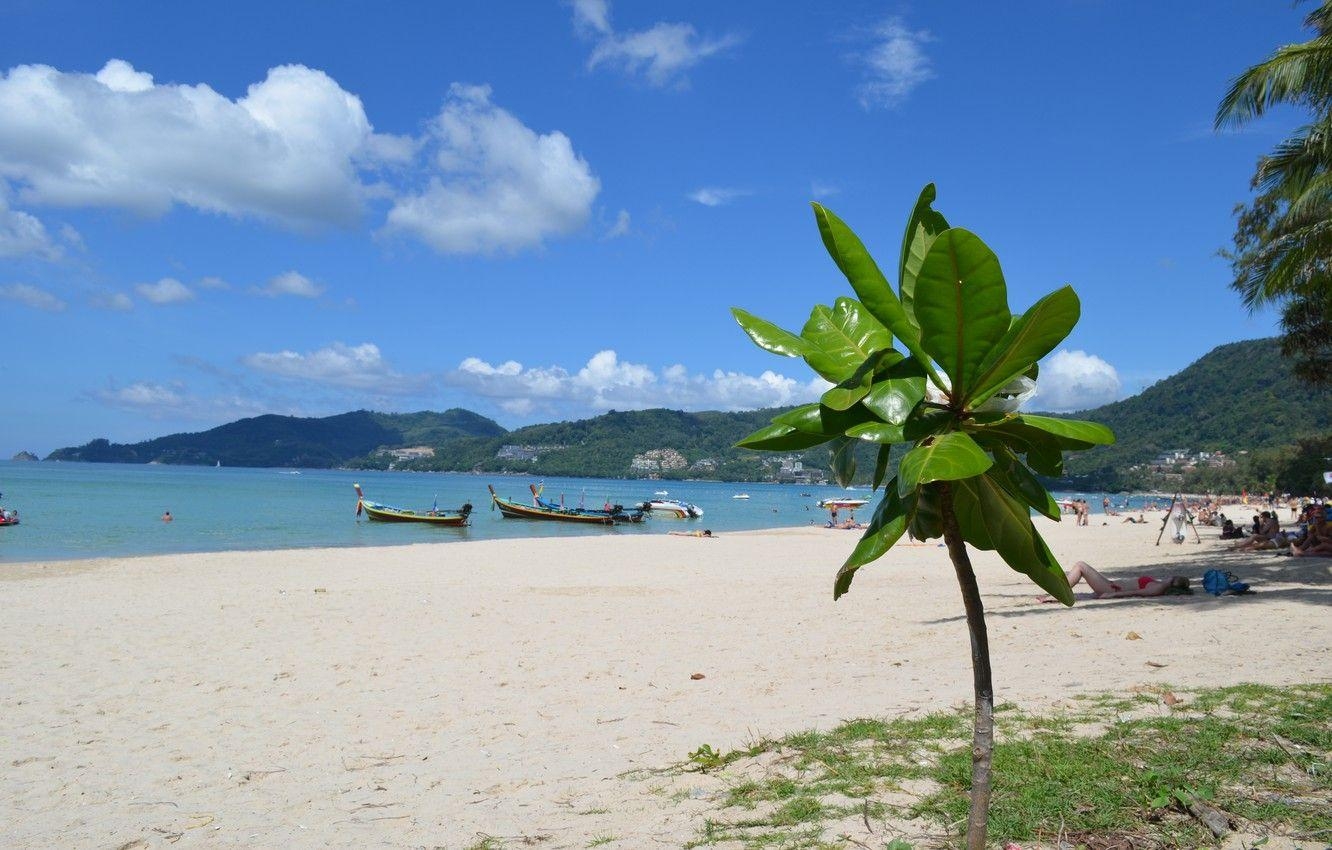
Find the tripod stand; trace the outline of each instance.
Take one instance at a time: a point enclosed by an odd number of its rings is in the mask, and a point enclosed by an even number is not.
[[[1173,538],[1177,544],[1184,541],[1183,527],[1186,523],[1194,533],[1196,543],[1201,543],[1201,538],[1197,531],[1192,518],[1188,511],[1186,502],[1182,494],[1177,493],[1173,496],[1156,543],[1158,547],[1166,527],[1174,517],[1176,525],[1176,532]]]

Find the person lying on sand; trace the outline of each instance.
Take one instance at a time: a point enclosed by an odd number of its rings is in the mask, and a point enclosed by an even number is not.
[[[1191,593],[1189,578],[1178,576],[1168,579],[1160,579],[1145,575],[1137,578],[1137,588],[1126,589],[1110,580],[1083,561],[1077,561],[1073,567],[1065,572],[1066,578],[1071,588],[1084,581],[1093,589],[1092,599],[1108,598],[1154,597],[1172,594]],[[1053,597],[1042,597],[1039,601],[1055,601]]]
[[[710,529],[706,529],[699,531],[691,531],[687,532],[677,531],[672,531],[668,533],[673,536],[681,536],[705,538],[713,538],[714,536]]]

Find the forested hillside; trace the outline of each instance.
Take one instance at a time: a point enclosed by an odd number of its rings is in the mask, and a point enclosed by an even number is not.
[[[57,449],[46,460],[135,463],[152,463],[268,467],[332,467],[385,446],[429,444],[470,436],[492,437],[506,432],[499,424],[466,410],[454,409],[442,413],[430,412],[391,414],[358,411],[322,418],[305,418],[269,415],[239,420],[204,432],[175,434],[134,444],[114,444],[102,438],[82,446]]]

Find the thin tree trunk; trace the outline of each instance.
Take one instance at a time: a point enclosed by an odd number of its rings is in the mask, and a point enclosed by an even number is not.
[[[950,486],[941,483],[941,509],[944,537],[963,598],[970,637],[973,671],[975,703],[972,756],[972,777],[966,847],[970,850],[984,850],[986,844],[988,811],[991,792],[991,763],[994,739],[993,732],[993,708],[994,700],[988,642],[983,606],[975,576],[954,511]]]

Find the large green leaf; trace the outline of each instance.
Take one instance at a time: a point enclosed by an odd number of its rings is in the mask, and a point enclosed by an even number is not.
[[[949,376],[953,399],[966,399],[978,378],[981,365],[1010,327],[1011,315],[1007,305],[1006,286],[998,259],[979,237],[962,228],[951,228],[938,235],[931,245],[917,277],[914,295],[914,313],[922,333],[921,345]]]
[[[925,485],[904,498],[908,516],[908,531],[914,539],[923,541],[941,537],[943,533],[942,520],[942,503],[939,485]]]
[[[1027,423],[1027,419],[1031,418],[1061,422],[1070,422],[1074,420],[1052,420],[1048,417],[1032,417],[1028,413],[1009,417],[997,423],[990,425],[976,424],[975,432],[999,435],[1016,451],[1028,451],[1035,446],[1045,452],[1051,446],[1068,451],[1084,450],[1092,447],[1096,443],[1063,435]]]
[[[803,356],[809,349],[808,343],[800,337],[773,324],[755,316],[737,307],[732,307],[732,314],[746,334],[760,347],[769,352],[783,356]]]
[[[873,353],[849,376],[825,392],[821,399],[823,404],[838,410],[845,410],[866,397],[876,376],[882,371],[882,361],[902,361],[902,354],[892,349],[885,349]]]
[[[856,464],[854,452],[856,441],[847,437],[837,437],[832,442],[830,448],[832,452],[831,467],[836,482],[843,487],[849,487],[854,479]]]
[[[943,215],[931,208],[936,196],[935,184],[929,183],[921,191],[904,233],[899,263],[899,292],[902,305],[908,317],[914,321],[914,291],[919,270],[935,237],[949,227]]]
[[[804,356],[811,368],[830,381],[838,383],[853,375],[870,357],[880,351],[892,349],[892,335],[860,302],[845,297],[836,299],[833,308],[822,305],[815,306],[801,333],[808,346]]]
[[[814,202],[813,208],[822,239],[829,254],[842,272],[865,307],[914,355],[927,370],[931,368],[929,356],[921,346],[920,329],[908,316],[875,262],[856,234],[834,214],[821,205]]]
[[[1109,445],[1115,442],[1114,434],[1109,428],[1101,424],[1087,421],[1062,419],[1050,417],[1023,414],[1017,418],[1024,424],[1053,435],[1061,441],[1061,445],[1068,441],[1075,443],[1095,445]],[[1074,445],[1068,448],[1081,448],[1086,447]]]
[[[816,446],[829,441],[830,437],[803,432],[787,425],[774,424],[760,429],[736,443],[736,447],[754,450],[779,451],[797,451]]]
[[[906,530],[907,522],[906,506],[891,482],[884,496],[860,541],[838,572],[835,580],[834,593],[835,600],[848,591],[857,569],[879,558],[893,546]]]
[[[951,483],[954,509],[965,538],[980,549],[985,544],[996,551],[1010,567],[1029,576],[1041,587],[1067,605],[1072,603],[1072,594],[1066,578],[1031,522],[1030,509],[999,482],[991,470],[982,475]]]
[[[854,426],[846,430],[846,436],[865,441],[888,445],[905,442],[902,426],[878,422],[871,422]]]
[[[903,424],[905,440],[913,442],[921,441],[927,437],[947,432],[955,428],[957,420],[951,411],[926,404],[917,404],[908,415],[907,419]]]
[[[872,490],[877,491],[885,478],[891,456],[891,445],[881,445],[877,455],[876,465],[872,481]]]
[[[815,403],[796,408],[773,418],[773,424],[788,426],[805,433],[830,438],[842,435],[856,426],[877,421],[874,414],[859,404],[845,411],[833,409],[821,404]]]
[[[904,424],[908,417],[925,396],[924,378],[902,378],[876,381],[862,400],[865,407],[869,409],[886,422],[898,425]]]
[[[966,399],[967,407],[979,405],[1011,381],[1022,376],[1041,358],[1047,354],[1072,331],[1080,316],[1080,302],[1074,290],[1068,285],[1040,299],[1024,314],[1016,319],[982,366],[981,372]]]
[[[918,446],[907,453],[899,466],[898,488],[904,496],[921,485],[936,481],[951,481],[968,478],[978,475],[991,466],[993,462],[990,456],[966,433],[957,431],[936,436],[930,443]]]
[[[991,471],[996,480],[1007,487],[1011,493],[1042,514],[1056,521],[1061,519],[1062,513],[1058,505],[1050,493],[1012,451],[1005,447],[999,447],[994,450],[995,466]]]

